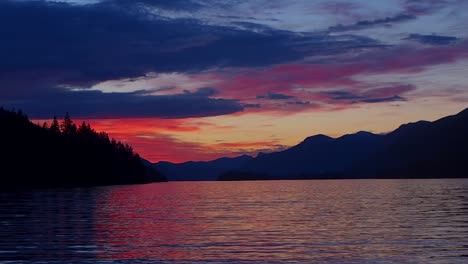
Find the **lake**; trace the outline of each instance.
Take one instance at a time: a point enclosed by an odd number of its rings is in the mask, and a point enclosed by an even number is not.
[[[0,194],[0,263],[361,263],[468,263],[468,179],[427,179],[423,180],[335,180],[289,181],[203,182],[177,182],[127,186],[117,186],[79,189]]]

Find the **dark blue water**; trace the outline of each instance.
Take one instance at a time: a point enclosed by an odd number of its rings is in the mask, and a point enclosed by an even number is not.
[[[455,180],[351,180],[303,181],[211,182],[187,182],[50,191],[0,194],[0,263],[468,263],[468,179]]]

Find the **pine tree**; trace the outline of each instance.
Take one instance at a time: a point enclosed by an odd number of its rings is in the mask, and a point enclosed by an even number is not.
[[[71,119],[69,113],[67,112],[60,126],[61,128],[62,133],[68,135],[72,134],[76,134],[77,130],[76,126]]]
[[[60,127],[56,116],[54,116],[52,123],[50,127],[50,131],[52,131],[54,133],[59,134],[60,132]]]

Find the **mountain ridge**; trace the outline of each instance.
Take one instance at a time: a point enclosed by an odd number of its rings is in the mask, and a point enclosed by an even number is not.
[[[200,162],[166,163],[174,167],[191,165],[203,167],[207,170],[211,170],[209,180],[213,180],[213,174],[219,172],[220,180],[236,180],[243,179],[242,174],[247,179],[280,179],[303,178],[395,178],[408,177],[412,178],[427,177],[468,177],[468,167],[461,164],[468,163],[468,152],[460,150],[464,145],[468,150],[468,144],[464,134],[468,135],[468,107],[456,114],[440,118],[432,122],[423,120],[400,125],[397,129],[385,134],[376,134],[366,131],[360,131],[334,138],[321,134],[309,136],[296,145],[281,151],[270,153],[262,153],[254,157],[249,157],[237,163],[231,162],[229,166],[222,167],[215,164],[223,160],[230,161],[234,158],[221,158],[211,161]],[[192,175],[183,175],[191,180],[200,180],[200,177]],[[152,164],[164,173],[163,163]],[[178,172],[190,174],[189,168],[185,168],[185,172]],[[438,164],[438,167],[427,163]],[[451,174],[444,176],[444,172]]]
[[[235,169],[241,166],[253,157],[246,155],[241,155],[233,158],[225,157],[220,158],[210,161],[190,161],[179,163],[173,163],[165,161],[162,161],[152,164],[151,167],[155,168],[165,175],[169,181],[177,181],[216,180],[219,175],[227,171]]]
[[[351,157],[346,164],[340,157],[340,153],[334,153],[334,157],[326,160],[335,164],[335,168],[320,170],[305,169],[301,171],[291,171],[282,175],[277,173],[284,165],[276,165],[279,161],[268,163],[272,164],[267,168],[255,163],[260,163],[254,160],[250,162],[249,166],[241,168],[237,171],[238,175],[247,175],[247,179],[255,179],[255,174],[258,174],[260,179],[305,178],[401,178],[468,177],[468,138],[468,108],[456,114],[444,117],[431,122],[427,121],[419,121],[401,125],[393,131],[384,135],[378,135],[367,132],[360,132],[340,137],[331,142],[322,150],[324,154],[333,150],[333,144],[342,145],[341,151],[353,150],[348,153]],[[351,149],[344,147],[343,142],[339,143],[340,140],[358,139],[361,135],[366,139],[361,142],[366,144],[348,145]],[[235,172],[231,172],[220,176],[223,180],[236,179]],[[299,160],[302,158],[298,155],[293,155],[286,158]],[[289,149],[297,149],[302,143]],[[307,162],[318,162],[311,159]]]

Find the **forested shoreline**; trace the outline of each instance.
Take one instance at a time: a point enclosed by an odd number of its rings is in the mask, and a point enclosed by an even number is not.
[[[111,138],[104,132],[97,132],[87,123],[76,125],[67,113],[60,123],[55,116],[51,124],[45,123],[41,125],[35,124],[21,111],[12,111],[0,108],[0,189],[18,189],[95,186],[146,183],[166,180],[163,176],[155,170],[144,165],[139,155],[128,145]]]

